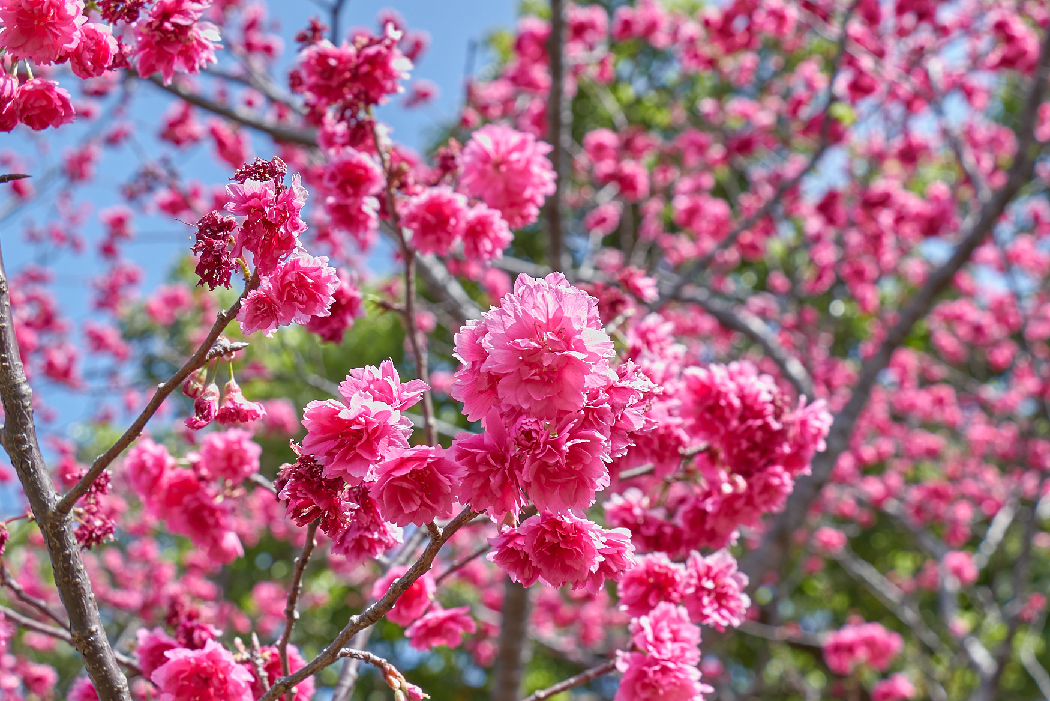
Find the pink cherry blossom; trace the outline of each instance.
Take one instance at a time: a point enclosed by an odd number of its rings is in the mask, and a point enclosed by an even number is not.
[[[200,455],[202,468],[209,474],[217,478],[239,482],[259,471],[259,458],[262,452],[262,447],[253,441],[249,432],[237,428],[221,432],[212,432],[205,436],[201,442]]]
[[[915,698],[917,693],[916,688],[904,674],[897,673],[875,684],[871,691],[871,697],[872,701],[902,701]]]
[[[464,219],[461,234],[463,242],[463,254],[468,259],[486,261],[498,259],[513,240],[513,235],[499,211],[482,204],[474,204],[467,213]]]
[[[306,407],[302,424],[308,430],[302,444],[304,451],[313,455],[324,468],[324,475],[328,477],[341,476],[353,485],[372,475],[372,468],[380,462],[408,448],[408,437],[411,433],[411,424],[396,410],[384,403],[372,400],[362,393],[356,393],[346,404],[333,400],[310,402]]]
[[[136,42],[134,52],[138,73],[143,76],[149,76],[159,71],[163,77],[165,84],[170,84],[176,72],[196,74],[207,64],[216,62],[215,49],[220,47],[219,29],[212,23],[200,19],[210,4],[210,0],[198,2],[193,0],[158,0],[134,26]]]
[[[384,403],[397,410],[402,411],[413,406],[421,400],[423,393],[429,389],[428,385],[421,380],[415,378],[403,384],[392,360],[388,359],[382,362],[379,367],[367,366],[350,370],[345,379],[339,386],[339,391],[345,401],[349,401],[355,394],[364,393],[376,401]]]
[[[179,643],[161,628],[155,628],[151,630],[141,628],[136,632],[137,644],[135,650],[137,664],[145,677],[149,678],[155,670],[165,664],[168,660],[166,653],[179,647]]]
[[[397,600],[392,610],[386,615],[387,619],[398,625],[408,626],[425,612],[430,605],[436,591],[436,586],[433,576],[428,572],[416,580]],[[394,566],[386,574],[375,581],[371,593],[373,599],[378,600],[386,594],[393,582],[407,572],[408,568],[404,566]]]
[[[231,653],[214,640],[209,640],[201,650],[177,648],[167,652],[168,661],[153,671],[150,678],[157,686],[160,701],[252,701],[253,674],[236,663]]]
[[[601,326],[595,299],[568,284],[562,274],[552,273],[540,281],[523,274],[518,277],[512,294],[502,299],[501,306],[486,313],[481,323],[463,329],[456,337],[456,355],[465,366],[458,371],[452,390],[453,397],[466,403],[467,415],[478,417],[481,408],[491,394],[490,384],[496,384],[495,393],[506,407],[519,409],[539,418],[552,418],[560,412],[575,412],[584,405],[586,386],[610,375],[607,359],[613,355],[612,343]]]
[[[712,688],[700,682],[700,672],[695,665],[672,660],[663,659],[639,652],[621,653],[617,659],[617,668],[623,675],[614,701],[668,701],[672,699],[686,701],[703,701],[704,695],[713,692]]]
[[[84,3],[80,0],[3,0],[0,4],[0,46],[18,58],[25,59],[44,65],[60,61],[76,48],[81,39],[80,27],[87,19],[83,17]]]
[[[420,253],[432,253],[442,256],[448,254],[454,244],[461,238],[468,214],[467,202],[465,197],[444,186],[427,189],[410,199],[404,208],[401,218],[402,226],[412,231],[411,244]]]
[[[551,150],[550,145],[536,140],[533,136],[502,125],[488,125],[475,132],[464,147],[461,158],[463,172],[460,185],[466,194],[482,199],[489,207],[498,210],[511,228],[516,229],[535,222],[545,197],[555,193],[555,175],[546,156]]]
[[[479,434],[458,434],[452,446],[456,461],[464,468],[459,488],[459,499],[480,511],[484,510],[496,520],[500,520],[508,513],[516,517],[525,505],[525,496],[522,491],[521,460],[516,456],[506,428],[500,420],[494,409],[486,423],[486,430]]]
[[[377,481],[371,492],[384,518],[400,526],[405,526],[411,523],[422,526],[436,519],[452,517],[453,499],[456,493],[461,467],[455,462],[445,456],[445,451],[441,447],[418,446],[407,449],[376,467]]]
[[[691,622],[688,613],[685,608],[666,601],[661,601],[646,615],[634,619],[629,626],[634,648],[657,658],[695,665],[699,663],[700,657],[699,646],[701,634],[699,628]]]
[[[696,552],[691,553],[686,563],[688,587],[682,602],[694,622],[712,626],[721,632],[727,626],[739,626],[751,601],[744,591],[747,585],[747,576],[737,570],[736,559],[726,550],[721,550],[705,557]]]
[[[112,34],[112,30],[106,25],[98,23],[86,23],[80,29],[80,42],[70,55],[70,66],[76,76],[85,79],[97,77],[101,75],[109,68],[114,56],[117,52],[117,43]]]
[[[18,90],[11,108],[17,113],[21,122],[32,129],[38,131],[51,127],[57,127],[72,122],[75,117],[75,112],[70,100],[70,94],[55,82],[39,78],[34,78],[25,82]]]
[[[682,565],[670,561],[665,553],[655,553],[650,555],[639,556],[635,567],[624,575],[617,587],[620,606],[631,616],[640,616],[646,614],[662,601],[673,603],[681,602],[689,585],[687,572]]]
[[[476,625],[470,614],[470,610],[468,606],[450,609],[440,609],[431,611],[410,626],[405,633],[412,647],[421,650],[429,650],[443,645],[453,649],[461,645],[463,633],[475,633]]]

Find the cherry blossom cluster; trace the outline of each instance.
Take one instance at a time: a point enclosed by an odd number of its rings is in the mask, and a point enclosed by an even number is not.
[[[848,625],[827,635],[823,647],[824,658],[831,670],[838,674],[847,675],[859,666],[867,665],[879,671],[885,671],[903,648],[903,639],[898,633],[888,630],[878,623],[862,623]]]
[[[75,76],[84,80],[98,78],[112,69],[126,68],[133,64],[139,74],[145,77],[160,72],[166,85],[171,82],[175,73],[198,73],[206,64],[215,62],[220,39],[217,26],[201,19],[211,0],[157,0],[147,9],[142,2],[103,3],[101,16],[90,22],[83,0],[5,0],[0,6],[0,47],[7,51],[0,68],[0,131],[10,132],[19,122],[35,130],[58,127],[75,119],[75,111],[68,92],[55,81],[33,77],[29,62],[41,66],[68,63]],[[23,83],[15,69],[19,61],[25,61],[29,78]],[[123,33],[114,37],[114,26],[119,26]]]

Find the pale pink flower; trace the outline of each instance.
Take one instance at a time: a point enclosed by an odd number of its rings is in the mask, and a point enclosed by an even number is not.
[[[166,653],[168,661],[153,672],[150,678],[158,687],[160,701],[253,701],[251,689],[254,677],[251,672],[237,663],[231,653],[214,640],[208,640],[203,649],[195,650],[177,648]]]
[[[87,19],[83,16],[84,4],[81,0],[1,0],[0,5],[0,46],[18,58],[45,65],[59,61],[76,48],[81,39],[80,27]]]
[[[371,492],[384,519],[403,527],[411,523],[422,526],[438,518],[452,517],[453,501],[457,488],[461,467],[445,456],[445,451],[441,447],[417,446],[406,450],[376,467],[378,478]]]
[[[686,563],[688,587],[682,602],[695,623],[712,626],[722,632],[726,626],[739,627],[750,604],[750,599],[744,592],[748,581],[747,576],[737,570],[737,561],[727,550],[720,550],[705,557],[694,551],[690,555]]]
[[[201,440],[200,455],[202,468],[213,477],[238,482],[242,481],[259,470],[259,459],[262,452],[261,446],[253,441],[250,433],[240,429],[232,429],[222,432],[211,432]]]
[[[586,387],[613,377],[607,361],[614,353],[612,342],[602,327],[595,299],[569,284],[561,273],[553,273],[539,281],[523,274],[518,276],[513,292],[502,300],[500,306],[487,312],[480,323],[463,328],[456,336],[456,355],[464,365],[457,373],[457,380],[452,389],[452,397],[465,402],[467,416],[477,416],[491,393],[491,383],[496,382],[495,392],[505,407],[519,409],[538,418],[553,418],[562,412],[574,413],[584,405]]]
[[[402,383],[392,360],[388,359],[382,362],[379,367],[369,366],[350,370],[345,379],[339,386],[339,391],[347,403],[356,393],[363,392],[378,402],[382,402],[397,410],[402,411],[413,406],[421,400],[423,393],[430,387],[420,379],[413,379],[406,383]]]
[[[685,608],[666,601],[661,601],[647,615],[636,618],[629,624],[629,631],[632,635],[632,643],[637,650],[658,658],[694,665],[698,664],[700,660],[699,644],[701,638],[700,629],[690,621],[688,613]]]
[[[427,571],[413,583],[398,599],[386,618],[397,625],[408,626],[425,612],[430,605],[436,591],[436,586],[433,576]],[[399,578],[407,572],[408,568],[404,566],[395,566],[375,582],[372,588],[371,595],[373,599],[378,600],[386,594],[395,580]]]
[[[304,451],[313,455],[324,467],[324,477],[341,476],[353,485],[370,476],[373,466],[408,447],[408,438],[412,429],[408,419],[385,403],[375,401],[360,393],[355,395],[345,404],[334,400],[312,401],[307,405],[302,423],[308,432],[302,443]]]
[[[470,208],[465,218],[461,234],[463,242],[463,254],[469,260],[488,261],[498,259],[513,240],[513,235],[499,211],[482,204],[476,204]]]
[[[10,109],[14,109],[22,123],[37,131],[52,127],[57,127],[72,122],[76,116],[71,102],[69,93],[55,82],[38,78],[34,78],[27,81],[19,88]]]
[[[160,71],[166,84],[170,84],[176,72],[196,74],[207,64],[216,62],[215,49],[219,48],[220,34],[215,24],[201,20],[202,15],[210,5],[211,1],[196,2],[192,0],[158,0],[134,26],[136,41],[134,52],[138,72],[143,78]]]
[[[452,247],[461,237],[468,213],[467,200],[463,195],[454,192],[445,185],[427,189],[412,198],[405,204],[401,219],[402,225],[413,232],[411,243],[416,250],[423,253],[434,253],[442,256],[448,254]]]
[[[75,75],[83,79],[93,78],[102,75],[109,67],[117,51],[117,43],[109,26],[98,23],[87,23],[80,28],[80,43],[70,55],[70,66]]]
[[[688,586],[688,576],[683,566],[670,561],[666,554],[661,552],[639,557],[636,566],[625,574],[619,583],[617,589],[620,607],[632,616],[640,616],[650,611],[661,601],[676,603],[681,602]]]
[[[511,228],[516,229],[535,222],[544,199],[555,192],[555,174],[547,157],[551,149],[550,145],[537,140],[530,134],[517,131],[507,126],[491,124],[476,131],[464,147],[461,158],[462,170],[460,186],[470,196],[480,198],[490,207],[498,210]]]
[[[411,646],[419,650],[429,650],[442,645],[452,648],[456,648],[461,644],[463,633],[475,633],[476,625],[470,614],[468,605],[456,608],[432,610],[410,626],[405,632]]]
[[[693,664],[659,658],[639,652],[621,653],[617,657],[617,668],[623,676],[613,701],[703,701],[704,695],[713,692],[712,688],[700,682],[700,670]]]

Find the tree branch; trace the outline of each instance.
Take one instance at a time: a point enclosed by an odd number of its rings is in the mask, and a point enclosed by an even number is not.
[[[0,604],[0,614],[7,620],[22,628],[48,636],[72,645],[73,641],[70,633],[67,628],[42,623]],[[144,676],[133,658],[118,652],[114,652],[114,657],[120,665],[125,667],[134,676]]]
[[[590,669],[543,690],[538,691],[527,697],[523,701],[542,701],[564,691],[580,686],[615,670],[617,660],[613,659]]]
[[[565,95],[565,58],[564,54],[565,10],[563,0],[551,0],[551,27],[548,46],[551,80],[547,108],[548,133],[553,148],[550,154],[551,163],[556,177],[555,190],[545,204],[549,236],[549,264],[553,270],[565,270],[564,233],[565,214],[564,199],[565,180],[568,173],[567,143],[571,140],[570,128],[572,119],[571,102]]]
[[[227,118],[244,126],[270,135],[275,141],[308,147],[317,147],[317,132],[311,128],[298,128],[264,120],[248,110],[227,106],[198,94],[175,83],[165,85],[159,76],[155,75],[145,79],[163,90],[191,104],[214,114]]]
[[[32,392],[24,372],[13,322],[8,279],[0,255],[0,397],[4,410],[3,445],[16,471],[48,549],[57,588],[70,620],[70,642],[80,653],[101,701],[130,701],[127,680],[121,672],[105,632],[75,534],[73,524],[67,513],[58,509],[58,496],[40,450],[33,417]]]
[[[105,452],[96,458],[88,472],[62,498],[57,507],[60,513],[67,515],[78,499],[86,493],[96,478],[135,440],[166,398],[192,373],[214,358],[224,356],[248,346],[244,343],[233,343],[220,337],[226,327],[237,315],[244,299],[259,283],[259,275],[255,273],[245,287],[239,298],[231,307],[219,314],[209,333],[189,360],[166,382],[159,386],[145,408],[120,438]]]
[[[294,625],[299,618],[298,607],[298,600],[302,586],[302,578],[312,552],[316,546],[316,534],[319,524],[319,520],[315,520],[307,526],[306,540],[301,555],[296,558],[292,582],[288,591],[285,613],[286,620],[283,632],[277,646],[281,664],[282,674],[286,677],[290,672],[288,656],[287,651]],[[291,701],[294,689],[289,691],[285,701]]]

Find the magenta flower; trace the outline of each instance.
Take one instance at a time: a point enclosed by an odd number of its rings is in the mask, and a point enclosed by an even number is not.
[[[445,451],[440,447],[418,446],[406,450],[376,467],[378,478],[371,491],[384,519],[403,527],[411,523],[422,526],[438,518],[446,518],[452,516],[453,502],[461,470],[459,465],[445,456]]]
[[[532,559],[526,548],[524,533],[520,529],[508,528],[498,535],[487,540],[494,550],[488,555],[488,559],[506,572],[512,580],[519,583],[525,587],[530,587],[538,581],[541,571],[539,567]]]
[[[434,253],[441,256],[447,255],[455,243],[461,238],[468,214],[467,200],[463,195],[455,193],[448,187],[441,186],[428,189],[410,199],[405,206],[401,219],[402,225],[413,232],[411,243],[416,250],[423,253]]]
[[[260,403],[246,400],[239,386],[232,378],[225,384],[222,400],[215,419],[224,426],[243,426],[251,424],[265,416],[266,412],[265,407]]]
[[[442,645],[452,648],[456,648],[461,644],[463,633],[474,633],[476,629],[476,624],[470,615],[468,606],[449,609],[440,609],[431,611],[410,626],[405,632],[411,646],[419,650],[429,650]]]
[[[750,599],[744,591],[748,582],[747,576],[737,570],[737,561],[727,550],[720,550],[705,557],[696,552],[691,553],[686,563],[688,589],[682,601],[694,622],[712,626],[722,632],[726,626],[739,627],[750,604]]]
[[[470,260],[488,261],[498,259],[513,240],[513,235],[499,211],[482,204],[477,204],[470,208],[465,218],[461,234],[463,242],[463,255]]]
[[[203,649],[197,650],[177,648],[167,652],[168,661],[153,671],[150,678],[158,687],[160,701],[253,701],[251,689],[254,677],[251,672],[236,662],[230,652],[213,640],[208,640]]]
[[[78,677],[71,686],[68,696],[68,701],[99,701],[98,694],[90,678],[86,677]]]
[[[44,65],[59,61],[76,48],[81,39],[80,25],[87,21],[83,15],[84,3],[80,0],[1,0],[0,5],[0,48],[5,48],[16,57]]]
[[[407,448],[411,427],[409,420],[387,404],[369,399],[364,393],[357,393],[345,404],[334,400],[312,401],[306,407],[302,424],[308,430],[302,444],[303,450],[313,455],[324,468],[324,477],[343,477],[349,484],[357,484],[371,476],[373,466]]]
[[[150,438],[140,438],[128,451],[123,462],[123,471],[135,492],[142,498],[151,495],[163,479],[167,471],[177,466],[175,460],[170,454],[165,446],[154,443]]]
[[[191,0],[158,0],[149,10],[147,15],[134,23],[136,42],[134,52],[138,73],[145,78],[160,71],[166,85],[171,82],[176,72],[196,74],[207,64],[216,62],[215,49],[219,47],[220,35],[217,27],[209,22],[201,21],[201,17],[210,4],[210,0],[199,2]]]
[[[519,526],[525,537],[525,549],[540,571],[540,577],[549,586],[560,587],[566,584],[578,585],[585,582],[591,573],[597,571],[601,557],[599,550],[602,544],[599,528],[591,522],[568,514],[556,516],[546,512],[529,518]]]
[[[436,585],[432,575],[428,572],[417,579],[398,599],[386,618],[397,625],[408,626],[425,612],[430,605],[436,591]],[[404,566],[397,566],[391,568],[387,573],[373,584],[371,595],[373,599],[378,600],[386,594],[393,582],[407,572],[408,568]]]
[[[701,636],[700,629],[690,621],[688,613],[683,607],[664,601],[658,603],[655,608],[646,615],[634,619],[629,626],[633,644],[636,649],[654,657],[686,664],[697,665],[700,660],[699,644]]]
[[[461,157],[462,173],[460,184],[463,191],[470,196],[480,198],[490,207],[499,211],[511,229],[517,229],[535,222],[544,199],[555,192],[555,175],[547,156],[551,149],[550,145],[537,140],[530,134],[517,131],[507,126],[491,124],[477,130],[464,147]]]
[[[239,429],[232,429],[222,432],[211,432],[202,439],[200,450],[201,467],[205,473],[215,478],[241,482],[259,470],[259,459],[263,449],[252,438],[249,432]]]
[[[401,528],[384,521],[375,502],[364,485],[349,488],[347,495],[349,510],[348,523],[342,531],[330,534],[333,539],[332,552],[342,556],[351,564],[372,559],[398,545],[402,538]]]
[[[291,446],[298,456],[296,463],[283,465],[274,483],[280,500],[287,502],[286,514],[297,526],[304,527],[316,519],[321,519],[320,529],[332,538],[346,528],[351,506],[342,498],[346,483],[340,478],[327,479],[322,474],[323,467],[310,455],[303,453],[298,445],[292,442]]]

